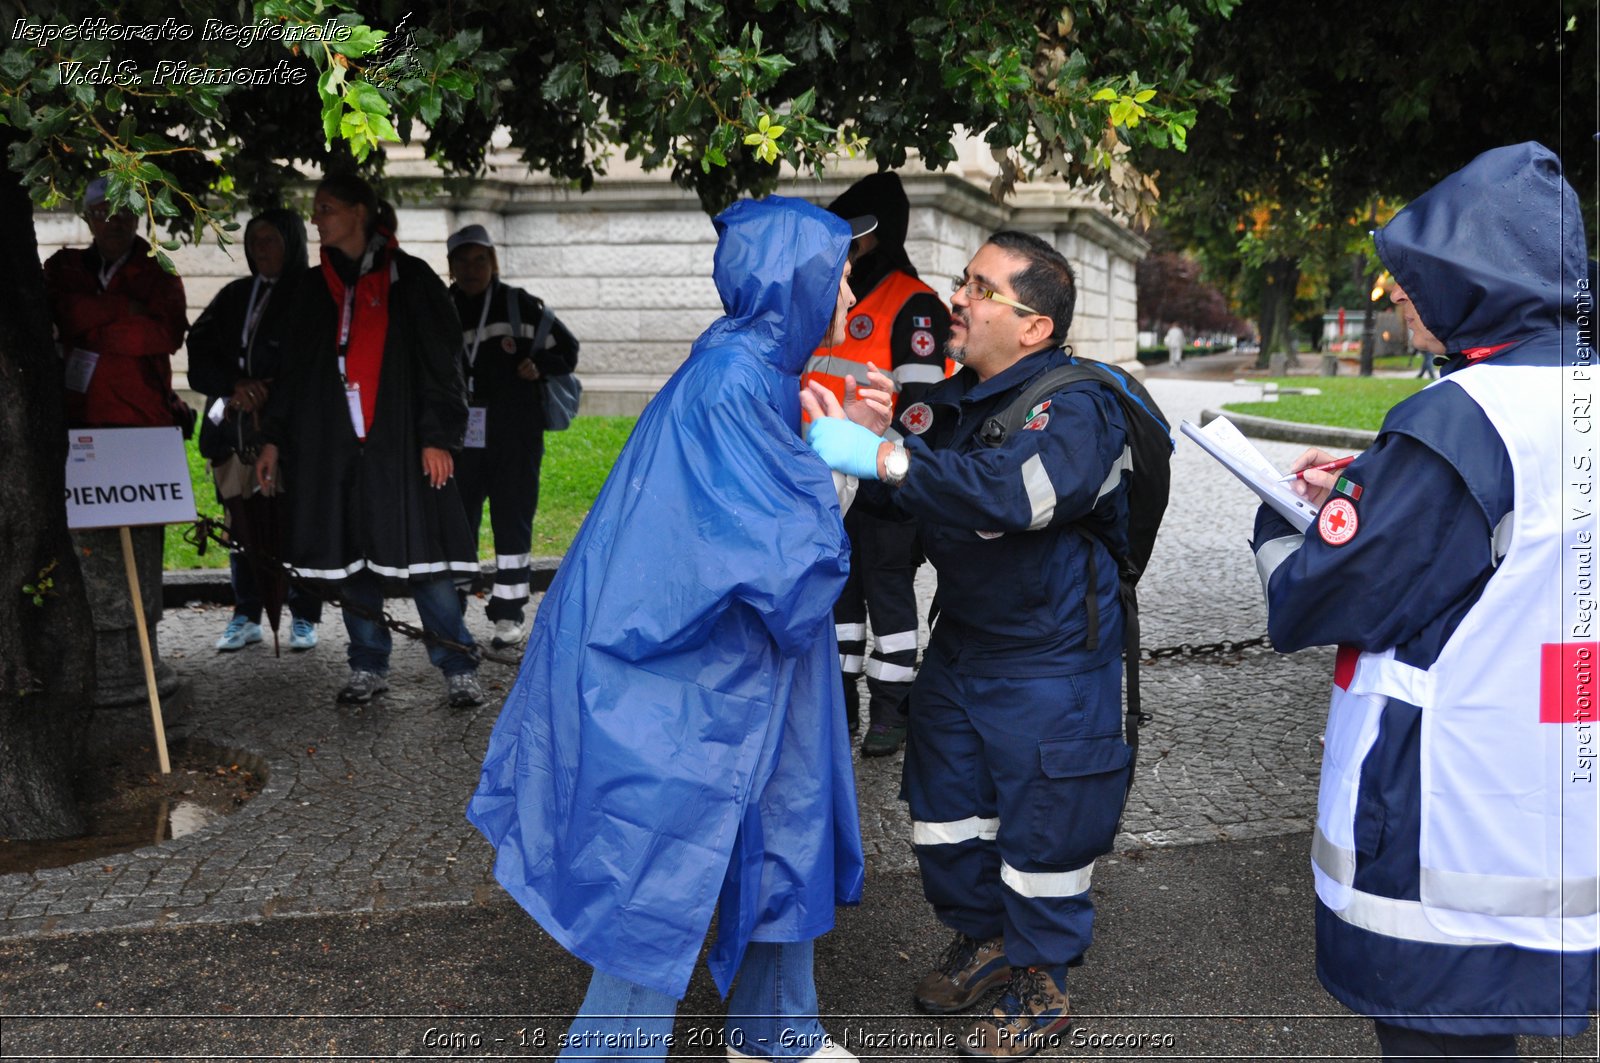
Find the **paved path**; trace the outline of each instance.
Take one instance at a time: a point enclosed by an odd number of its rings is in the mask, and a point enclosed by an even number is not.
[[[511,670],[485,667],[495,704],[460,715],[444,707],[442,683],[416,646],[396,652],[390,695],[358,713],[332,703],[345,674],[343,631],[335,618],[315,652],[276,660],[260,647],[221,657],[209,647],[228,616],[225,608],[170,609],[159,630],[164,654],[192,683],[195,710],[181,729],[212,744],[252,752],[270,772],[264,792],[228,821],[161,846],[61,869],[0,877],[0,1054],[8,1058],[476,1058],[545,1058],[580,1000],[586,972],[513,905],[488,877],[489,850],[461,815]],[[1313,974],[1307,850],[1330,654],[1324,650],[1286,657],[1255,649],[1235,658],[1164,661],[1144,670],[1150,725],[1118,852],[1096,867],[1096,946],[1072,980],[1076,1031],[1048,1056],[1188,1059],[1371,1058],[1371,1027],[1323,993]],[[943,1058],[964,1017],[935,1020],[908,1012],[909,988],[947,940],[920,895],[897,791],[899,756],[858,764],[862,825],[869,856],[867,898],[817,944],[818,983],[827,1027],[871,1060]],[[1247,545],[1253,499],[1193,446],[1181,442],[1174,461],[1174,501],[1141,593],[1146,646],[1248,639],[1265,630],[1260,591]],[[721,1030],[722,1004],[701,967],[679,1012],[673,1058],[721,1059],[721,1050],[690,1047]],[[1175,420],[1229,399],[1232,386],[1184,376],[1151,383],[1158,401]],[[1594,1032],[1567,1044],[1525,1039],[1525,1059],[1595,1058]],[[1263,444],[1270,459],[1286,464],[1296,445]],[[489,626],[473,611],[473,633],[486,639]]]

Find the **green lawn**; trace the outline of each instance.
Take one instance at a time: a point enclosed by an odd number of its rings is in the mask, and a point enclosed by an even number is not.
[[[542,466],[539,506],[535,518],[531,553],[535,556],[560,556],[568,548],[634,425],[637,418],[584,416],[575,420],[569,431],[545,434],[546,448]],[[227,554],[213,544],[202,557],[182,538],[189,525],[166,527],[164,568],[227,567]],[[187,445],[191,478],[201,515],[221,516],[209,472],[192,439]],[[494,552],[487,512],[480,531],[479,558],[492,559]]]
[[[1274,379],[1281,388],[1317,388],[1321,395],[1285,395],[1275,402],[1252,402],[1230,403],[1222,406],[1225,411],[1296,422],[1371,430],[1379,429],[1386,413],[1392,406],[1421,389],[1428,382],[1420,379],[1321,377],[1300,377]]]

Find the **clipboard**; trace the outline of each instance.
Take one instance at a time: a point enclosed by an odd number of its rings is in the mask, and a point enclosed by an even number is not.
[[[1281,479],[1282,475],[1238,429],[1224,417],[1218,417],[1202,428],[1188,421],[1180,423],[1180,431],[1218,461],[1247,487],[1302,532],[1316,520],[1319,509],[1293,492]]]

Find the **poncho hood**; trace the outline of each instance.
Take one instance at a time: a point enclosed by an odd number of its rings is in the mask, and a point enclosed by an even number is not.
[[[773,195],[760,200],[739,200],[713,219],[719,237],[713,276],[725,312],[694,344],[694,353],[720,343],[730,331],[746,332],[780,372],[798,377],[813,350],[824,340],[837,300],[837,288],[848,254],[852,234],[846,221],[806,201]]]

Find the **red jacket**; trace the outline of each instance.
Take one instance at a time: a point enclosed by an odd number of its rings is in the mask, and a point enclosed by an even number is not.
[[[117,427],[172,426],[175,422],[167,400],[171,390],[171,354],[180,346],[187,328],[186,303],[181,280],[165,272],[149,254],[149,244],[136,237],[126,260],[103,291],[99,279],[100,257],[92,248],[60,250],[43,267],[59,341],[66,355],[76,348],[100,354],[86,392],[65,391],[68,425],[74,427]],[[144,313],[135,309],[134,301],[144,305]]]

